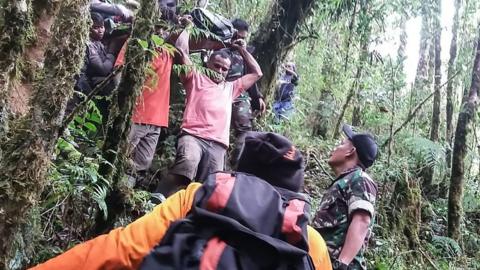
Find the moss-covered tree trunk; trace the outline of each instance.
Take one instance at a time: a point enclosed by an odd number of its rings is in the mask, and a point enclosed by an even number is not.
[[[457,39],[459,24],[459,13],[461,2],[460,0],[455,0],[455,12],[453,20],[452,31],[452,36],[450,48],[450,56],[448,64],[448,68],[447,77],[448,80],[446,88],[446,140],[448,145],[446,149],[446,158],[447,172],[449,172],[451,167],[451,163],[452,157],[451,153],[453,132],[453,91],[455,79],[451,77],[453,77],[455,73],[455,65],[457,54]],[[448,184],[447,180],[449,175],[447,173],[445,179],[442,183],[440,187],[440,196],[443,197],[447,194]]]
[[[448,205],[448,236],[458,241],[461,239],[461,220],[463,213],[462,203],[463,203],[464,180],[465,166],[464,161],[467,151],[467,136],[470,132],[472,120],[476,111],[478,100],[478,93],[480,89],[480,31],[479,33],[472,75],[472,82],[471,84],[468,98],[463,105],[458,117],[458,120],[455,132],[455,137],[452,156],[452,167],[449,192]]]
[[[391,211],[388,214],[389,225],[390,227],[389,233],[393,234],[399,234],[403,236],[401,238],[406,240],[406,243],[410,249],[415,249],[419,243],[419,233],[421,221],[421,193],[417,181],[414,179],[408,179],[409,174],[406,167],[404,177],[398,177],[391,197],[390,206]]]
[[[31,108],[28,115],[12,124],[8,138],[0,142],[0,258],[2,267],[6,268],[13,251],[15,233],[24,222],[27,211],[37,203],[45,183],[46,176],[64,114],[67,101],[72,95],[74,82],[73,77],[79,70],[83,63],[84,51],[88,30],[88,0],[70,0],[62,2],[62,9],[53,26],[53,36],[47,50],[43,69],[34,86],[36,92],[31,102]]]
[[[23,53],[28,34],[31,29],[31,4],[29,0],[11,0],[3,3],[2,10],[3,24],[0,30],[0,137],[4,136],[8,128],[8,104],[7,99],[9,94],[10,82],[11,77],[15,75],[19,58]]]
[[[257,61],[262,68],[263,76],[259,83],[259,87],[266,97],[272,92],[276,79],[277,68],[284,60],[287,55],[293,48],[301,28],[306,19],[311,15],[316,1],[312,0],[280,0],[278,1],[273,1],[271,8],[268,12],[272,16],[266,16],[264,21],[259,25],[259,30],[252,40],[252,44],[256,49],[255,54]]]
[[[441,0],[435,0],[434,6],[433,17],[433,31],[434,39],[433,43],[434,57],[433,61],[434,67],[434,89],[433,104],[430,128],[430,135],[429,139],[434,142],[438,141],[439,137],[440,121],[440,109],[441,95],[440,91],[441,79],[441,32],[442,30],[440,21],[441,11]],[[424,170],[423,181],[423,189],[425,194],[431,196],[434,188],[432,185],[434,173],[434,167],[429,166]]]
[[[434,141],[438,141],[439,137],[440,117],[440,109],[441,95],[440,91],[441,77],[441,32],[442,30],[440,22],[441,10],[441,4],[440,0],[435,0],[434,23],[434,62],[434,90],[435,92],[433,101],[432,118],[430,132],[430,140]]]
[[[127,140],[130,128],[132,112],[137,98],[141,93],[142,88],[145,78],[145,72],[150,56],[139,43],[138,40],[149,41],[153,31],[153,19],[155,15],[157,1],[143,0],[141,6],[134,23],[132,37],[129,41],[126,56],[126,63],[118,89],[117,93],[113,96],[109,119],[109,124],[103,149],[103,156],[106,161],[100,165],[99,173],[109,181],[114,189],[107,202],[109,208],[107,221],[103,222],[99,218],[99,223],[95,231],[99,233],[110,226],[117,213],[116,208],[121,207],[122,201],[122,195],[120,191],[122,184],[120,180],[124,174],[124,161],[127,150]]]

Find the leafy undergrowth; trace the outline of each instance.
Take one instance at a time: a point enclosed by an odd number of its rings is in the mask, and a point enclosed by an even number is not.
[[[88,112],[69,126],[69,133],[58,141],[56,154],[45,191],[42,195],[42,202],[38,209],[41,218],[39,224],[37,242],[33,259],[33,264],[44,261],[64,251],[74,245],[93,237],[92,229],[98,216],[102,217],[107,214],[105,198],[111,187],[97,172],[99,162],[102,161],[100,153],[101,141],[101,118],[93,106]],[[378,184],[380,193],[377,203],[377,216],[373,231],[374,235],[369,243],[367,254],[367,259],[370,269],[480,269],[480,225],[480,210],[473,204],[466,216],[462,245],[446,236],[447,201],[439,198],[431,203],[422,198],[422,221],[419,234],[420,242],[415,249],[409,249],[404,232],[391,229],[388,222],[388,214],[391,210],[390,197],[396,179],[402,176],[407,166],[400,158],[388,165],[385,156],[381,156],[371,174]],[[316,208],[324,191],[328,188],[334,176],[328,166],[327,162],[330,151],[336,142],[296,132],[297,127],[295,123],[269,124],[268,116],[264,123],[260,123],[266,130],[281,133],[291,138],[302,152],[305,158],[305,190],[312,198],[312,211]],[[128,206],[116,221],[115,226],[124,226],[153,209],[154,205],[150,201],[150,192],[135,189],[129,198]],[[149,177],[159,178],[174,158],[175,134],[165,134],[158,148],[158,154]],[[426,155],[427,162],[434,164],[430,155]],[[413,143],[415,149],[424,149]],[[470,196],[467,190],[467,201]]]
[[[89,239],[94,236],[93,229],[98,218],[106,218],[108,211],[105,199],[112,186],[98,173],[99,162],[105,162],[101,155],[102,133],[102,117],[92,101],[86,113],[72,121],[64,135],[57,141],[55,156],[52,162],[47,183],[41,198],[41,202],[38,208],[40,218],[39,227],[34,233],[36,240],[34,251],[34,255],[28,264],[33,265],[46,260],[61,253],[75,245]],[[153,209],[154,205],[149,201],[150,193],[140,190],[134,190],[128,198],[126,210],[120,216],[115,225],[124,226]]]

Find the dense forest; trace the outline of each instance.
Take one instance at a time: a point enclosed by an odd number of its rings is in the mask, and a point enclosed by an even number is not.
[[[305,191],[312,197],[314,209],[334,177],[327,164],[329,153],[341,138],[341,125],[347,123],[374,134],[379,146],[379,158],[368,171],[378,185],[377,212],[366,256],[369,269],[480,269],[480,143],[476,119],[480,90],[480,1],[470,0],[225,0],[195,1],[181,0],[179,9],[186,13],[198,4],[227,18],[241,18],[252,24],[248,43],[256,47],[254,54],[264,74],[258,84],[267,104],[267,113],[255,119],[255,129],[283,134],[296,144],[305,157]],[[145,178],[143,189],[128,187],[126,171],[128,165],[126,143],[134,102],[149,71],[144,67],[152,56],[150,46],[168,46],[150,35],[156,14],[155,1],[141,0],[128,46],[125,65],[115,68],[111,77],[121,72],[121,82],[111,100],[109,119],[105,119],[91,98],[82,103],[72,114],[66,114],[67,103],[74,93],[75,78],[83,64],[90,20],[87,0],[0,0],[0,258],[1,269],[22,269],[37,264],[103,232],[127,224],[153,209],[149,187],[163,178],[175,159],[175,141],[180,129],[185,97],[177,78],[183,67],[174,65],[171,98],[169,128],[161,134],[153,164]],[[273,111],[274,94],[282,63],[293,62],[300,77],[294,99],[294,111],[290,118],[278,122]]]

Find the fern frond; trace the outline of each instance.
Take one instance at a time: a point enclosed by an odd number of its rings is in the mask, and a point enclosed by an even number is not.
[[[434,168],[433,167],[444,163],[444,159],[446,150],[440,143],[432,141],[426,138],[422,137],[413,137],[406,140],[407,145],[409,149],[416,158],[423,164],[428,167]]]
[[[96,202],[99,208],[103,213],[103,216],[106,221],[108,214],[108,210],[105,199],[106,199],[108,188],[104,186],[95,185],[91,194],[92,195],[92,199]]]
[[[432,243],[436,248],[441,250],[447,255],[450,257],[457,257],[461,255],[462,255],[462,250],[459,244],[454,239],[447,237],[442,236],[438,236],[434,235],[432,239]]]

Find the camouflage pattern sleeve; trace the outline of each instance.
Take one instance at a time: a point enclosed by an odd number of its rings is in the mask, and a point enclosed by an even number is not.
[[[349,194],[347,195],[348,213],[349,218],[356,210],[363,210],[369,213],[373,219],[375,212],[374,208],[377,194],[377,186],[367,173],[360,170],[358,170],[354,175],[349,183]]]

